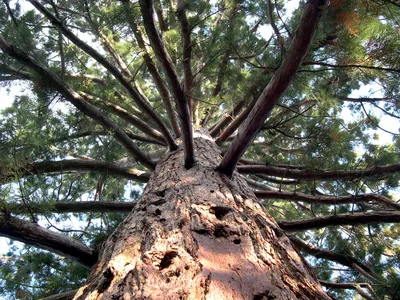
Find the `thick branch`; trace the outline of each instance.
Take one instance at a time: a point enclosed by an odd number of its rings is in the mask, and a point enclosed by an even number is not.
[[[367,283],[335,283],[319,280],[320,284],[328,288],[337,289],[351,289],[355,290],[364,298],[368,300],[375,300],[376,298],[377,297],[372,297],[363,291],[362,288],[366,288],[370,290],[370,291],[373,290],[371,286]]]
[[[267,7],[267,11],[270,24],[276,36],[282,54],[286,53],[285,52],[284,45],[284,40],[277,27],[273,18],[273,15],[272,10],[273,12],[271,0],[267,0],[267,4],[266,2]]]
[[[193,78],[191,67],[192,45],[191,41],[190,30],[185,10],[185,0],[178,0],[177,7],[177,14],[181,27],[181,32],[183,44],[183,56],[184,82],[184,87],[185,93],[188,97],[189,107],[191,107],[191,103]],[[192,116],[195,124],[196,123],[195,116],[194,112],[192,110]]]
[[[184,163],[186,168],[191,168],[194,163],[194,154],[193,137],[192,124],[190,114],[189,105],[183,90],[180,85],[179,78],[171,59],[164,45],[159,32],[156,27],[154,19],[154,13],[153,0],[140,0],[140,4],[146,31],[152,47],[155,53],[157,58],[162,66],[166,75],[170,88],[175,100],[181,124],[182,137],[184,153]]]
[[[277,199],[293,201],[300,201],[312,204],[333,205],[337,205],[355,203],[360,203],[373,201],[395,209],[400,211],[400,204],[393,201],[389,198],[382,195],[374,194],[365,194],[363,195],[335,197],[333,196],[315,196],[307,194],[301,193],[296,192],[296,193],[281,191],[254,191],[255,195],[260,199]]]
[[[317,258],[327,259],[348,267],[354,269],[354,264],[359,266],[363,271],[368,273],[370,277],[374,275],[372,269],[367,266],[357,259],[349,255],[345,255],[334,251],[328,250],[312,245],[308,244],[302,240],[298,238],[293,236],[289,236],[290,239],[295,246],[297,248],[301,251],[314,256]]]
[[[256,135],[261,128],[264,122],[281,96],[289,85],[307,53],[322,12],[322,7],[326,1],[320,0],[310,0],[307,3],[298,29],[289,47],[288,52],[281,65],[274,74],[269,83],[260,96],[239,132],[229,148],[218,169],[223,173],[230,177],[238,161],[254,139]]]
[[[39,299],[42,300],[69,300],[73,299],[75,295],[78,291],[80,289],[76,289],[74,290],[73,290],[57,294],[43,298]]]
[[[354,225],[366,224],[387,223],[400,223],[400,211],[375,211],[373,212],[360,213],[348,214],[341,214],[315,218],[302,220],[292,221],[279,221],[278,224],[283,230],[291,232],[322,228],[331,226]]]
[[[171,150],[176,150],[177,146],[174,141],[168,129],[153,109],[143,97],[136,88],[132,87],[130,83],[119,70],[108,61],[98,52],[93,48],[73,34],[65,25],[41,4],[36,0],[27,0],[48,18],[52,24],[60,30],[63,34],[65,36],[86,53],[92,57],[112,74],[120,83],[124,87],[141,110],[149,116],[155,123],[160,130]]]
[[[246,103],[243,99],[242,101],[235,105],[235,106],[230,113],[225,113],[222,119],[217,122],[210,132],[211,137],[216,137],[231,121],[232,123],[233,118],[240,112]]]
[[[34,223],[32,223],[2,214],[0,217],[0,235],[30,245],[49,251],[74,260],[88,268],[91,268],[97,261],[97,254],[91,249],[80,242],[69,237],[41,227]]]
[[[29,203],[29,206],[21,204],[8,203],[5,208],[13,214],[28,214],[35,213],[33,214],[56,213],[74,213],[97,212],[112,212],[129,213],[135,207],[136,203],[128,202],[110,202],[88,201],[84,201],[80,202],[57,202],[50,204],[45,204],[45,206],[35,203]]]
[[[63,172],[74,171],[89,171],[104,174],[118,176],[132,180],[145,183],[149,180],[149,174],[136,170],[119,167],[114,164],[91,160],[62,160],[60,161],[51,161],[37,162],[15,167],[10,170],[4,169],[0,169],[0,182],[2,183],[9,182],[15,179],[31,175],[56,173],[59,174]]]
[[[146,44],[142,36],[141,30],[136,21],[136,17],[132,15],[131,8],[129,4],[129,0],[123,0],[123,5],[125,9],[126,17],[131,28],[134,34],[139,47],[143,52],[143,58],[148,69],[156,85],[157,89],[161,96],[167,112],[173,130],[176,138],[179,138],[181,134],[178,124],[175,111],[172,106],[168,90],[153,60],[148,52]]]
[[[389,72],[400,73],[400,69],[396,69],[384,67],[379,67],[364,65],[349,64],[347,65],[338,65],[320,62],[310,61],[307,61],[303,62],[303,65],[315,65],[322,66],[331,67],[334,69],[343,69],[350,68],[369,69],[381,71],[385,71]]]
[[[162,134],[158,131],[152,128],[145,122],[125,109],[117,105],[103,99],[97,98],[93,96],[83,92],[78,93],[83,96],[86,100],[94,102],[99,102],[112,110],[118,116],[146,134],[163,143],[165,140]]]
[[[109,118],[93,105],[87,102],[77,93],[70,88],[54,73],[38,64],[34,59],[24,52],[9,43],[0,35],[0,48],[1,50],[33,70],[41,77],[44,83],[58,91],[79,110],[86,115],[99,123],[107,130],[111,130],[118,141],[133,155],[142,163],[149,168],[154,168],[154,162],[149,159],[132,141],[123,130],[122,130]]]
[[[362,103],[360,102],[367,103],[372,103],[382,101],[387,102],[391,102],[395,103],[397,99],[389,98],[379,98],[361,97],[357,98],[341,97],[342,98],[338,98],[343,101],[349,102]]]
[[[254,165],[238,165],[237,168],[240,173],[245,174],[262,174],[286,178],[297,179],[305,181],[316,180],[344,180],[370,177],[375,176],[383,177],[400,171],[400,163],[396,164],[381,166],[360,170],[352,170],[348,171],[344,170],[334,170],[330,171],[318,170],[301,170],[270,166]]]

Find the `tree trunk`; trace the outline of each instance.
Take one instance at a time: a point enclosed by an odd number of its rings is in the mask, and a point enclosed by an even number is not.
[[[195,133],[195,148],[197,160],[194,166],[188,170],[183,167],[183,150],[178,150],[168,154],[159,162],[146,187],[142,197],[133,211],[109,238],[105,243],[100,255],[98,264],[93,267],[92,273],[86,285],[79,290],[74,299],[330,299],[323,291],[317,279],[305,261],[294,249],[290,241],[273,219],[259,203],[243,179],[235,172],[231,179],[215,171],[220,162],[221,158],[218,148],[208,135]]]

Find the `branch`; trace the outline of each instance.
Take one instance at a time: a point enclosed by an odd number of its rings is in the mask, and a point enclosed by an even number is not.
[[[173,130],[175,135],[175,138],[179,138],[181,134],[178,124],[175,111],[174,110],[171,103],[168,90],[156,66],[147,49],[147,47],[142,35],[140,28],[137,23],[136,18],[132,13],[131,8],[129,4],[129,0],[123,0],[122,2],[126,13],[126,17],[131,28],[134,34],[139,47],[143,52],[143,58],[148,69],[156,85],[157,89],[161,96],[167,112]]]
[[[158,131],[152,128],[145,122],[125,109],[117,105],[103,99],[97,98],[93,96],[83,92],[79,92],[80,95],[84,97],[85,100],[95,102],[99,102],[112,110],[118,116],[146,134],[161,142],[161,143],[165,142],[163,135]]]
[[[312,204],[333,205],[338,205],[354,203],[360,203],[373,201],[384,205],[388,207],[400,210],[400,204],[393,201],[389,198],[382,195],[374,194],[355,195],[338,197],[330,196],[315,196],[307,194],[295,192],[295,193],[283,191],[256,191],[254,192],[258,199],[276,199],[294,201],[300,201]]]
[[[397,164],[387,165],[369,168],[368,169],[345,171],[347,170],[334,170],[330,171],[318,170],[309,170],[291,169],[280,167],[257,165],[238,165],[237,170],[242,174],[263,174],[267,175],[308,181],[313,180],[341,180],[363,178],[375,176],[383,177],[383,176],[396,173],[400,171],[400,163]]]
[[[1,73],[5,73],[5,72],[10,75],[12,75],[20,79],[31,80],[32,80],[32,76],[29,72],[23,71],[22,72],[22,68],[18,70],[18,69],[13,68],[13,67],[2,64],[0,64],[0,69]]]
[[[279,221],[278,223],[281,228],[286,231],[292,232],[301,231],[326,227],[332,226],[351,225],[369,224],[384,223],[400,223],[400,211],[375,211],[373,212],[360,213],[348,214],[342,214],[320,217],[309,219],[300,220],[294,221]]]
[[[396,100],[391,98],[373,98],[365,97],[355,98],[343,97],[338,98],[343,101],[350,102],[361,103],[359,102],[368,103],[372,103],[381,101],[388,102],[396,102]]]
[[[125,148],[131,154],[147,167],[153,169],[155,165],[132,141],[114,122],[94,106],[87,102],[77,93],[70,88],[55,74],[51,71],[41,66],[29,55],[9,43],[0,35],[0,48],[1,50],[33,70],[41,77],[44,83],[53,88],[59,92],[80,111],[100,124],[107,130],[111,130],[116,138]]]
[[[222,132],[220,131],[223,130],[236,116],[242,109],[246,103],[243,99],[242,101],[235,105],[235,106],[230,113],[225,113],[222,119],[218,121],[217,122],[210,132],[211,137],[215,137]]]
[[[319,280],[320,284],[328,288],[337,289],[351,289],[355,290],[364,298],[368,300],[375,300],[376,298],[369,295],[364,292],[361,288],[366,288],[370,290],[370,291],[373,290],[369,283],[335,283]]]
[[[400,69],[396,69],[383,67],[379,67],[363,65],[350,64],[346,65],[336,65],[327,63],[311,61],[307,61],[303,62],[303,65],[315,65],[322,66],[331,67],[334,69],[343,69],[350,68],[369,69],[381,71],[385,71],[397,73],[400,73]]]
[[[297,248],[302,252],[315,256],[316,258],[320,258],[330,260],[353,269],[356,271],[358,270],[354,268],[354,264],[358,266],[365,272],[367,272],[369,278],[374,275],[373,270],[363,263],[357,259],[349,255],[345,255],[338,252],[333,251],[325,249],[309,244],[298,238],[293,236],[289,236],[290,239],[296,248]]]
[[[13,214],[28,214],[32,213],[36,214],[57,213],[75,213],[98,212],[104,213],[108,212],[130,213],[137,203],[130,202],[111,202],[89,201],[84,201],[80,202],[63,202],[47,203],[43,205],[35,203],[29,203],[28,208],[27,205],[11,203],[6,204],[6,210],[11,212]]]
[[[57,294],[43,298],[39,299],[42,300],[72,300],[79,289],[74,289],[76,290],[73,290]]]
[[[270,24],[276,36],[279,46],[281,50],[282,55],[286,54],[285,53],[284,40],[277,27],[274,21],[273,16],[272,9],[272,5],[271,0],[267,0],[266,4],[267,6],[267,11]]]
[[[96,252],[80,242],[75,240],[70,237],[58,233],[41,227],[36,224],[2,214],[0,217],[0,235],[30,245],[67,257],[79,263],[88,268],[91,268],[97,261],[97,256]]]
[[[85,131],[87,132],[82,132],[73,134],[66,136],[64,136],[50,140],[50,142],[56,143],[57,142],[67,141],[72,139],[90,136],[93,135],[110,135],[110,134],[104,131]],[[129,138],[136,140],[141,141],[148,143],[164,146],[167,145],[163,142],[149,138],[145,136],[134,134],[133,133],[129,131],[125,131]]]
[[[256,103],[247,117],[245,122],[239,131],[236,137],[228,149],[227,152],[218,168],[219,171],[230,177],[238,161],[252,142],[268,116],[294,77],[303,60],[307,53],[321,16],[322,14],[322,7],[326,1],[322,0],[310,0],[307,3],[298,29],[289,47],[288,52],[277,71],[275,72],[270,81],[258,99]]]
[[[180,85],[179,78],[176,70],[161,38],[161,36],[155,25],[154,16],[153,0],[139,0],[140,4],[145,28],[152,47],[156,55],[164,70],[172,93],[174,97],[180,118],[184,153],[184,164],[186,169],[191,168],[194,163],[194,156],[193,133],[189,106],[184,92]]]
[[[177,16],[181,26],[181,33],[183,44],[183,59],[184,81],[184,91],[187,96],[188,94],[188,100],[189,106],[192,110],[192,116],[195,124],[197,124],[196,116],[191,105],[191,101],[193,80],[193,75],[191,70],[192,46],[189,26],[185,10],[185,0],[177,0]]]
[[[32,175],[57,173],[57,175],[63,172],[74,171],[85,171],[94,172],[102,174],[118,176],[139,182],[146,183],[150,175],[142,171],[119,167],[111,163],[102,162],[93,160],[62,160],[60,161],[51,161],[37,162],[15,167],[8,170],[5,168],[0,168],[0,183],[6,183],[18,178]]]
[[[64,36],[65,36],[86,53],[93,58],[110,72],[120,83],[124,87],[141,110],[149,116],[155,123],[164,137],[171,151],[178,149],[168,129],[150,105],[144,98],[137,89],[133,87],[120,71],[98,52],[93,48],[73,34],[65,25],[40,3],[36,0],[28,0],[31,4],[49,19],[52,24],[61,31]]]

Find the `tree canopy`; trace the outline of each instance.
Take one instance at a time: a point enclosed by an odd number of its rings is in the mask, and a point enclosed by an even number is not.
[[[10,106],[0,111],[0,235],[21,241],[26,245],[11,244],[0,260],[0,294],[11,299],[35,299],[76,289],[82,284],[101,244],[133,208],[159,159],[170,151],[184,149],[184,166],[189,169],[197,162],[193,145],[193,131],[204,127],[220,148],[223,159],[217,170],[229,177],[236,169],[254,190],[257,197],[305,257],[330,295],[342,299],[350,299],[356,294],[366,299],[400,299],[399,257],[400,213],[399,193],[400,167],[399,89],[400,75],[400,3],[395,0],[361,0],[301,1],[290,12],[286,1],[258,0],[172,1],[162,0],[80,1],[48,0],[11,1],[3,0],[0,6],[0,84],[2,92],[19,85],[22,91]],[[42,234],[39,242],[28,235],[31,230],[36,234]]]

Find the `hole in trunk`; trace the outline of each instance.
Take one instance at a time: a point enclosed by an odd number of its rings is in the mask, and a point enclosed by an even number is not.
[[[169,267],[172,263],[174,258],[178,256],[178,252],[174,251],[170,251],[166,252],[163,258],[160,263],[159,270],[161,270]]]
[[[241,239],[240,238],[236,238],[233,240],[234,244],[240,244],[241,243]]]
[[[210,208],[210,213],[216,214],[215,215],[218,220],[222,220],[223,217],[233,210],[232,208],[224,206],[218,206]]]
[[[229,235],[229,234],[225,228],[223,227],[225,226],[218,224],[220,225],[216,225],[214,231],[214,236],[217,237],[228,237]]]

